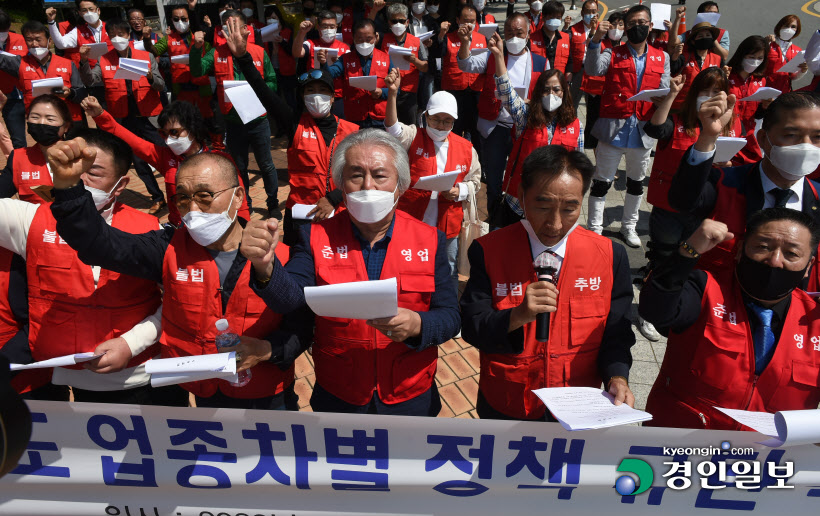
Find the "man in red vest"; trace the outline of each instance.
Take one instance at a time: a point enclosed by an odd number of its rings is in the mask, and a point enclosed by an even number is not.
[[[370,320],[317,316],[313,356],[317,378],[310,404],[315,411],[435,416],[441,407],[435,381],[437,346],[452,338],[459,330],[456,290],[451,281],[442,232],[395,208],[399,198],[410,186],[410,168],[407,153],[396,138],[379,129],[366,129],[349,135],[336,149],[332,170],[335,182],[344,192],[346,210],[320,223],[302,226],[301,242],[292,249],[291,261],[284,267],[274,254],[278,247],[278,224],[274,221],[251,221],[244,232],[241,251],[254,264],[253,288],[274,311],[290,311],[305,304],[304,287],[359,281],[396,278],[398,307],[397,316]]]
[[[33,360],[38,361],[65,355],[92,351],[101,357],[84,364],[82,368],[56,368],[51,381],[58,385],[72,385],[76,401],[187,405],[185,394],[176,388],[152,389],[142,363],[159,353],[157,342],[162,295],[156,282],[125,274],[117,274],[83,264],[63,238],[49,205],[36,205],[4,198],[0,203],[1,246],[26,258],[28,284],[29,340]],[[159,229],[156,218],[123,205],[117,199],[127,187],[131,153],[125,142],[103,131],[94,129],[85,131],[74,142],[81,142],[86,149],[78,175],[82,177],[78,193],[87,199],[89,217],[102,226],[129,233],[139,233]],[[65,141],[52,146],[48,155],[51,172],[55,170],[54,154],[63,152]],[[29,385],[33,390],[49,381],[47,376],[40,384]]]
[[[816,410],[820,399],[820,313],[815,300],[799,288],[810,267],[820,239],[820,228],[811,216],[786,208],[770,208],[751,216],[733,268],[714,273],[695,269],[699,255],[734,237],[725,223],[707,219],[681,246],[680,251],[654,269],[640,295],[639,312],[657,327],[669,330],[667,349],[659,375],[649,395],[646,410],[654,415],[650,426],[724,430],[750,430],[719,411],[715,407],[773,413],[785,410]]]
[[[86,44],[80,47],[81,64],[80,72],[87,87],[102,83],[105,91],[105,105],[108,112],[124,127],[137,136],[156,144],[161,144],[161,139],[148,117],[158,116],[162,109],[160,94],[165,88],[165,83],[153,54],[144,50],[137,50],[131,47],[129,38],[130,26],[125,20],[114,20],[107,21],[106,30],[114,49],[100,57],[92,67],[88,58],[89,48]],[[139,157],[134,156],[134,168],[145,186],[153,202],[148,213],[155,214],[166,206],[164,196],[150,166]],[[119,72],[120,59],[129,59],[143,62],[147,68],[147,74],[136,80],[114,78]]]
[[[586,55],[587,45],[592,38],[597,27],[599,9],[597,0],[584,0],[581,10],[582,19],[570,27],[570,63],[567,67],[571,89],[570,90],[574,105],[577,111],[581,96],[581,87],[584,76],[584,63]]]
[[[530,24],[530,33],[533,33],[541,29],[544,23],[544,18],[542,15],[542,11],[544,6],[544,2],[537,0],[525,0],[529,7],[529,9],[525,14]],[[510,17],[514,12],[516,0],[508,0],[507,13],[507,17]]]
[[[550,64],[549,69],[558,69],[563,73],[567,73],[567,66],[570,56],[570,35],[561,31],[564,8],[563,4],[555,0],[545,3],[542,13],[544,22],[541,29],[530,34],[532,52],[547,58]],[[568,80],[572,77],[568,76]]]
[[[415,124],[417,120],[418,96],[420,73],[424,74],[428,73],[428,62],[426,58],[426,49],[417,37],[409,33],[409,9],[404,4],[394,3],[387,8],[387,16],[391,31],[383,35],[381,43],[381,49],[389,54],[390,46],[402,47],[413,52],[408,56],[400,56],[396,59],[407,61],[407,70],[401,70],[402,83],[397,102],[398,117],[401,122],[407,125]],[[425,57],[424,61],[419,57]]]
[[[628,376],[632,361],[630,348],[636,342],[629,318],[633,297],[628,257],[623,247],[578,225],[584,195],[588,188],[595,168],[584,154],[558,145],[537,147],[524,161],[518,194],[526,219],[477,239],[469,248],[470,278],[461,299],[464,338],[480,350],[481,370],[477,410],[481,418],[535,420],[551,418],[532,390],[547,387],[605,387],[617,404],[634,405],[634,397],[628,386]],[[545,252],[551,259],[554,282],[538,280],[533,264]],[[537,315],[550,313],[547,342],[539,342]]]
[[[22,93],[16,88],[17,80],[15,76],[0,70],[0,91],[8,98],[2,109],[2,115],[14,148],[21,148],[26,147],[25,108]],[[29,52],[24,37],[20,34],[10,31],[11,17],[0,8],[0,51],[13,55],[24,56]]]
[[[627,45],[601,50],[601,41],[611,27],[608,21],[602,21],[589,45],[585,66],[585,73],[595,76],[606,76],[606,82],[601,97],[601,105],[599,117],[591,132],[600,141],[596,150],[596,171],[589,197],[588,228],[599,234],[603,231],[605,198],[617,171],[621,158],[625,155],[627,182],[620,233],[629,247],[641,247],[641,241],[636,231],[643,190],[642,183],[648,169],[651,151],[656,141],[644,133],[643,128],[652,116],[652,101],[627,101],[640,91],[665,88],[669,86],[670,67],[668,54],[651,46],[646,41],[652,24],[649,7],[637,4],[628,10],[625,16],[626,34],[629,40]]]
[[[162,312],[160,345],[163,358],[216,353],[216,321],[227,318],[231,330],[239,336],[239,344],[232,348],[220,348],[220,352],[237,351],[237,370],[251,370],[251,382],[242,387],[233,386],[226,381],[215,379],[183,383],[182,388],[195,395],[197,406],[257,409],[296,409],[298,405],[293,389],[294,375],[293,362],[308,344],[312,327],[309,315],[273,313],[250,288],[251,265],[238,251],[245,221],[237,216],[244,194],[238,180],[236,168],[228,157],[202,152],[183,161],[177,173],[177,189],[173,199],[183,216],[183,227],[177,229],[171,226],[137,235],[129,234],[106,226],[94,215],[90,197],[84,195],[80,174],[85,169],[88,150],[77,140],[60,143],[62,153],[56,153],[51,162],[54,173],[55,201],[52,208],[60,233],[87,262],[98,264],[110,271],[125,272],[162,285],[168,302]],[[287,247],[283,246],[276,253],[279,260],[288,261]]]

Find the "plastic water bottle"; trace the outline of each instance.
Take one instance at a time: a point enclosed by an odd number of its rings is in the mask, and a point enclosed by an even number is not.
[[[238,345],[240,341],[239,336],[230,329],[228,319],[221,319],[216,322],[217,335],[215,339],[215,343],[218,350],[228,347],[232,347]],[[252,375],[250,369],[238,373],[238,382],[228,382],[235,387],[243,387],[250,382]]]

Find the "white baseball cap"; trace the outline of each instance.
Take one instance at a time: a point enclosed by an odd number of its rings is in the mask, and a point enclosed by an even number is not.
[[[428,102],[426,111],[428,115],[434,115],[438,113],[445,113],[450,115],[457,120],[458,116],[458,112],[456,99],[451,93],[444,91],[440,91],[433,94],[430,98]]]

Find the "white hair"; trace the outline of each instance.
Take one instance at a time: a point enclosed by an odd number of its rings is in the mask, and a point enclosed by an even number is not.
[[[409,15],[409,11],[406,5],[399,3],[393,3],[388,6],[386,13],[388,21],[396,14],[401,14],[407,19]]]
[[[392,161],[398,173],[398,189],[400,194],[404,193],[410,186],[410,167],[408,155],[397,138],[380,129],[368,128],[353,133],[344,138],[334,151],[331,166],[332,179],[339,188],[343,183],[343,170],[347,163],[346,153],[353,147],[366,144],[380,146],[390,149],[394,156]]]

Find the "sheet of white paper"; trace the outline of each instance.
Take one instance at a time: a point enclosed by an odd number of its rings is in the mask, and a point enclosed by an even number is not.
[[[32,81],[32,96],[37,97],[41,95],[53,93],[52,92],[54,88],[63,88],[64,84],[63,79],[59,77],[52,78],[38,79]]]
[[[652,98],[657,97],[663,97],[669,94],[671,88],[660,88],[662,89],[645,90],[641,91],[633,97],[627,99],[627,101],[651,101]]]
[[[472,56],[480,55],[486,52],[489,52],[489,49],[485,48],[475,48],[470,51]]]
[[[94,60],[98,59],[104,54],[108,52],[109,50],[107,43],[101,42],[99,43],[93,43],[87,44],[90,48],[88,59]]]
[[[260,33],[262,37],[262,40],[267,42],[272,41],[276,35],[281,32],[281,26],[266,25],[266,26],[260,29]]]
[[[183,55],[179,55],[171,56],[170,60],[172,63],[181,64],[185,64],[185,65],[189,64],[189,55],[187,54],[181,54]]]
[[[329,66],[335,63],[339,55],[339,49],[334,48],[318,47],[314,47],[314,69],[321,69],[321,64],[318,59],[318,50],[327,50],[327,63]]]
[[[414,188],[420,190],[424,190],[440,192],[450,190],[454,185],[459,173],[458,171],[454,171],[450,172],[444,172],[443,174],[439,174],[421,177],[413,187]]]
[[[713,162],[717,163],[729,161],[733,157],[747,144],[747,140],[745,138],[725,137],[718,137],[716,144],[716,150]]]
[[[497,31],[498,27],[498,23],[490,23],[486,24],[480,24],[479,27],[478,32],[483,35],[487,38],[489,38]]]
[[[429,31],[418,35],[419,41],[423,42],[429,39],[433,36],[433,31]]]
[[[304,287],[305,301],[315,314],[327,317],[358,319],[371,319],[395,316],[398,312],[397,297],[397,278],[392,278],[383,280],[354,282],[311,287]]]
[[[806,62],[805,57],[805,51],[799,51],[793,58],[775,71],[782,73],[794,73],[798,71],[800,65]]]
[[[820,410],[815,409],[813,410],[803,410],[783,411],[777,412],[774,416],[774,421],[777,433],[773,438],[759,443],[770,447],[791,446],[820,443]]]
[[[227,81],[223,81],[223,88],[226,90],[236,87],[239,87],[244,85],[248,85],[248,82],[244,80],[225,80]]]
[[[266,110],[249,84],[225,89],[225,95],[233,105],[241,119],[243,124],[247,124],[265,114]]]
[[[717,26],[718,21],[720,18],[720,13],[698,13],[692,26],[694,26],[702,22],[707,22],[714,26]]]
[[[374,75],[369,76],[355,77],[350,77],[349,82],[350,86],[362,89],[369,91],[374,91],[377,87],[377,81],[378,77]]]
[[[663,23],[664,20],[668,21],[672,21],[671,10],[672,6],[670,4],[652,3],[650,7],[652,23],[652,28],[664,31],[667,30]]]
[[[757,412],[733,409],[723,408],[715,406],[716,409],[722,412],[738,422],[753,429],[762,434],[769,436],[777,436],[777,430],[775,424],[775,415],[767,412]]]
[[[818,30],[813,33],[805,51],[804,57],[808,63],[810,72],[814,74],[820,69],[820,30]]]
[[[238,376],[236,372],[195,372],[193,373],[185,373],[155,374],[151,375],[151,383],[152,387],[161,387],[170,385],[174,385],[182,383],[200,381],[210,379],[223,379],[229,382],[238,382]]]
[[[103,355],[104,354],[96,354],[93,352],[86,352],[84,353],[74,354],[57,357],[29,364],[10,364],[10,371],[16,371],[32,369],[49,368],[75,365],[79,363],[90,361]]]
[[[314,209],[317,205],[294,204],[291,210],[293,219],[306,220],[312,220],[315,216],[307,214]],[[335,214],[335,210],[330,213],[329,219]]]
[[[143,40],[139,40],[134,42],[133,46],[135,50],[145,51],[144,42]]]
[[[16,55],[11,53],[0,50],[0,55],[3,55],[13,57]]]
[[[120,58],[119,62],[119,66],[126,68],[133,71],[138,71],[143,72],[147,74],[150,67],[150,63],[146,60],[142,60],[126,58]]]
[[[651,420],[653,416],[646,412],[634,409],[625,404],[617,406],[613,403],[613,396],[599,389],[587,387],[559,387],[538,389],[533,391],[544,403],[565,429],[570,431],[602,428]]]
[[[149,374],[175,374],[195,372],[212,372],[216,371],[227,372],[235,372],[236,368],[235,352],[230,352],[226,353],[221,353],[205,355],[199,355],[161,359],[154,359],[150,360],[145,363],[145,372]]]
[[[743,98],[737,100],[744,101],[759,101],[764,100],[773,99],[777,97],[781,94],[781,91],[777,89],[769,87],[760,87],[755,93],[748,97]]]
[[[390,45],[388,53],[393,65],[400,70],[405,71],[410,70],[410,62],[406,60],[403,56],[409,56],[413,54],[412,50],[406,48],[393,45]]]
[[[114,79],[133,80],[139,80],[146,75],[139,72],[133,70],[127,67],[119,66],[114,76]]]

